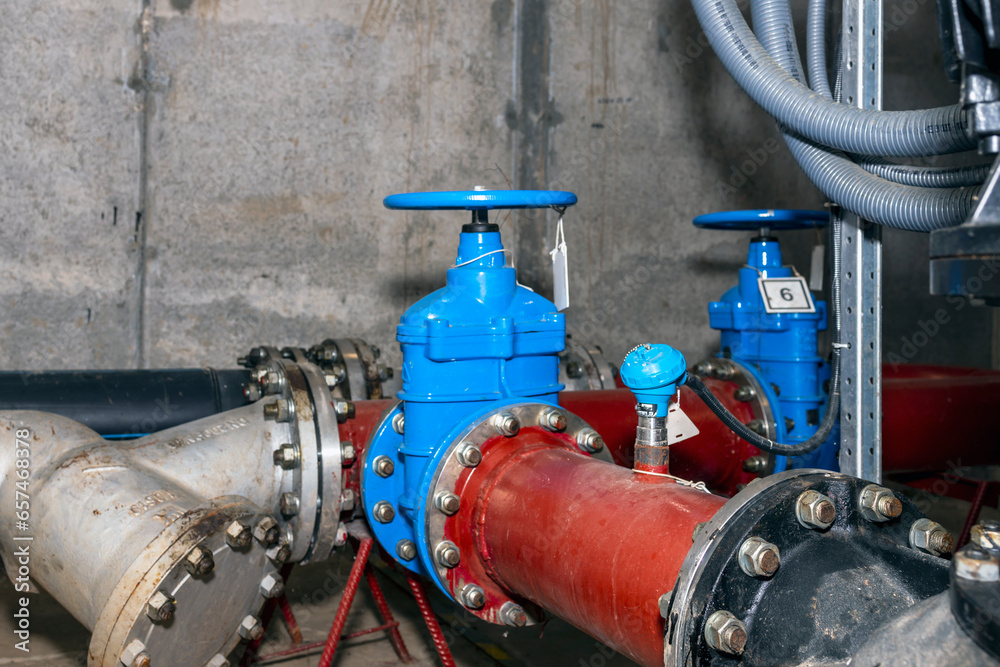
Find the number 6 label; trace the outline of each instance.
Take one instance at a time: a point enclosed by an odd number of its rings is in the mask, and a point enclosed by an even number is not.
[[[791,277],[787,278],[758,278],[759,289],[767,313],[814,313],[816,308],[804,278],[800,277]]]

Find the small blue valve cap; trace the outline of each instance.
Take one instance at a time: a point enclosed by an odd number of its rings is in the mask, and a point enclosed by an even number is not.
[[[645,416],[654,417],[666,417],[669,402],[676,392],[678,386],[686,380],[686,361],[679,351],[665,344],[641,344],[628,353],[620,369],[620,376],[625,385],[633,391],[639,404],[636,411]]]

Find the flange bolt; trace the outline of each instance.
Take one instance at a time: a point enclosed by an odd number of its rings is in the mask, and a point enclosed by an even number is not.
[[[499,614],[500,620],[506,625],[516,627],[524,627],[527,622],[527,617],[523,607],[513,602],[509,601],[502,604]]]
[[[471,609],[481,609],[485,604],[485,595],[484,591],[480,586],[473,584],[466,584],[462,590],[460,596],[463,605]]]
[[[375,504],[372,512],[375,519],[379,522],[384,524],[389,523],[395,518],[395,511],[392,505],[387,501],[380,501]]]
[[[493,423],[495,429],[497,433],[506,437],[513,437],[519,432],[520,426],[520,422],[514,414],[505,411],[494,416]]]
[[[379,455],[373,462],[373,469],[378,476],[386,478],[392,475],[394,471],[394,463],[391,458],[385,455]]]
[[[732,655],[741,655],[745,648],[747,637],[745,624],[728,611],[720,610],[712,614],[706,622],[704,635],[709,646],[716,650]]]

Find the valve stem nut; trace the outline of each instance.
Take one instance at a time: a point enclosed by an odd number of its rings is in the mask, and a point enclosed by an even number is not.
[[[463,605],[471,609],[481,609],[485,604],[485,592],[480,586],[473,584],[467,584],[461,589],[460,598]]]
[[[511,601],[507,601],[501,607],[499,613],[499,617],[504,625],[516,627],[524,627],[527,622],[527,617],[523,608],[519,605]]]
[[[407,561],[411,561],[417,556],[417,550],[415,544],[411,541],[407,539],[402,539],[397,543],[396,552],[400,559]]]
[[[520,427],[520,423],[516,416],[510,412],[504,411],[494,416],[493,421],[493,425],[497,433],[506,437],[514,437],[519,431]]]
[[[474,467],[478,466],[482,459],[482,453],[479,447],[475,443],[467,442],[460,445],[456,451],[455,456],[459,463],[465,467]]]
[[[742,570],[749,576],[769,578],[776,573],[780,565],[780,552],[777,546],[758,537],[749,537],[741,546],[739,552],[739,564]]]
[[[836,518],[836,508],[830,498],[814,490],[808,490],[800,494],[796,502],[796,516],[800,524],[804,527],[817,530],[824,530],[830,527]]]
[[[747,637],[745,624],[728,611],[721,610],[713,613],[706,622],[704,634],[707,643],[715,650],[732,655],[741,655],[745,648]]]
[[[561,432],[565,430],[568,424],[566,414],[561,410],[554,408],[545,408],[539,415],[539,424],[547,430],[555,432]]]
[[[460,562],[461,558],[459,549],[453,542],[445,540],[439,543],[435,549],[435,559],[440,565],[446,568],[455,568]]]
[[[897,518],[901,515],[903,507],[901,502],[891,490],[876,484],[870,484],[863,488],[859,497],[859,508],[861,513],[866,519],[876,522],[883,522]]]
[[[446,491],[441,491],[434,497],[434,503],[437,509],[446,515],[451,516],[455,514],[459,511],[461,503],[460,499],[456,494]]]
[[[263,517],[256,525],[253,531],[254,538],[260,543],[265,546],[270,546],[278,542],[280,535],[280,531],[277,521],[271,517]]]
[[[584,451],[592,454],[600,451],[604,448],[605,444],[602,437],[593,428],[585,427],[578,432],[576,439],[577,445]]]
[[[395,511],[390,502],[382,500],[376,503],[372,511],[373,517],[380,523],[386,524],[392,522],[395,516]]]
[[[375,458],[372,465],[374,472],[381,477],[386,478],[392,475],[394,471],[394,463],[391,458],[385,455],[380,455]]]

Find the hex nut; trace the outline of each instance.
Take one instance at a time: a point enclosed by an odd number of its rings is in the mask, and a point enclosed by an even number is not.
[[[247,615],[242,620],[238,629],[240,637],[248,641],[254,641],[260,638],[264,632],[263,627],[259,619],[251,615]]]
[[[183,564],[188,573],[192,576],[202,576],[211,573],[214,569],[214,559],[211,551],[201,545],[197,545],[191,549],[185,557]]]
[[[566,414],[561,410],[554,408],[546,408],[539,413],[538,424],[547,430],[555,432],[561,432],[565,430],[568,424]]]
[[[461,504],[460,498],[456,494],[446,491],[441,491],[434,497],[434,503],[437,509],[444,514],[451,516],[455,514],[459,511]]]
[[[244,396],[249,403],[255,402],[261,398],[261,392],[259,384],[251,382],[245,386],[243,392]]]
[[[379,501],[374,505],[372,512],[374,518],[380,523],[386,524],[392,522],[395,516],[395,511],[392,505],[387,501]]]
[[[954,540],[950,533],[939,524],[929,519],[924,518],[916,521],[912,524],[909,534],[909,538],[911,547],[936,556],[943,556],[952,552],[954,545]]]
[[[298,445],[293,443],[283,443],[273,452],[273,463],[286,470],[294,469],[300,465],[301,459],[300,449]]]
[[[391,424],[394,431],[398,434],[403,435],[405,426],[405,418],[403,413],[400,412],[393,416]]]
[[[728,611],[721,610],[713,613],[706,622],[704,633],[706,641],[710,647],[718,651],[732,655],[741,655],[745,648],[747,636],[745,624]]]
[[[714,363],[710,360],[704,360],[697,363],[694,367],[694,373],[703,377],[711,377],[714,373]]]
[[[147,603],[146,615],[154,622],[166,622],[173,618],[176,607],[176,600],[168,594],[161,591],[158,591],[152,595]]]
[[[588,453],[595,453],[602,450],[605,445],[602,437],[593,428],[585,427],[579,431],[576,437],[577,445],[584,451]]]
[[[484,591],[480,586],[473,584],[467,584],[461,589],[460,598],[464,606],[471,609],[481,609],[485,604],[485,595]]]
[[[291,402],[287,399],[279,398],[272,402],[265,403],[263,409],[265,420],[270,420],[278,422],[286,422],[291,421],[293,414],[293,408]]]
[[[262,596],[268,599],[279,597],[284,591],[284,583],[280,577],[274,573],[269,573],[261,580],[260,591]]]
[[[352,401],[338,400],[334,400],[333,405],[335,413],[339,422],[343,422],[353,418],[355,414],[355,406]]]
[[[1000,522],[993,520],[981,522],[973,526],[970,533],[970,541],[982,548],[992,551],[1000,550]]]
[[[417,556],[417,550],[415,544],[411,541],[407,539],[402,539],[397,543],[396,552],[400,559],[407,561],[411,561]]]
[[[341,448],[342,464],[349,465],[355,461],[356,457],[356,451],[352,442],[348,441],[341,441]]]
[[[394,462],[389,456],[381,455],[374,459],[372,467],[376,474],[381,477],[386,478],[392,475],[394,471]]]
[[[290,517],[297,515],[300,511],[301,502],[298,496],[292,492],[286,492],[281,495],[279,503],[280,505],[280,510],[283,516]]]
[[[524,627],[527,622],[527,617],[523,608],[519,605],[511,601],[507,601],[501,607],[499,613],[499,618],[504,625],[515,627]]]
[[[146,651],[146,646],[140,639],[134,639],[124,649],[120,657],[120,662],[128,667],[147,667],[150,663],[149,655]]]
[[[757,577],[772,577],[780,567],[780,552],[777,546],[758,537],[749,537],[741,546],[739,552],[739,564],[741,568],[747,575]]]
[[[755,397],[756,393],[752,386],[745,385],[737,388],[734,393],[734,397],[737,401],[744,402],[749,402]]]
[[[291,554],[291,550],[290,545],[286,542],[282,542],[270,547],[265,552],[268,559],[277,566],[283,565],[289,558]]]
[[[870,484],[863,488],[859,497],[859,509],[863,517],[874,522],[885,522],[899,517],[903,509],[902,503],[890,489],[874,484]]]
[[[207,663],[206,667],[230,667],[230,662],[223,654],[217,654]]]
[[[278,542],[280,535],[280,531],[277,521],[271,517],[263,517],[255,526],[253,532],[253,537],[260,543],[265,546],[271,546]]]
[[[477,467],[482,460],[482,453],[479,447],[475,444],[470,442],[460,444],[455,453],[456,458],[461,465],[465,467]]]
[[[506,437],[514,437],[519,431],[520,427],[520,423],[516,416],[510,412],[505,411],[497,414],[493,418],[493,426],[497,433]]]
[[[341,512],[351,512],[355,509],[356,503],[356,497],[354,491],[351,489],[343,489],[341,495]]]
[[[988,551],[971,543],[955,554],[953,561],[956,576],[972,581],[985,582],[995,582],[1000,581],[1000,560]]]
[[[446,568],[455,568],[460,562],[461,558],[459,549],[453,542],[447,541],[441,541],[435,549],[435,559],[440,565]]]
[[[836,509],[830,498],[814,490],[807,490],[798,497],[795,510],[798,521],[804,527],[817,530],[824,530],[830,527],[836,518]]]
[[[280,393],[284,388],[286,381],[284,372],[280,369],[267,369],[261,377],[260,382],[261,387],[266,395],[272,395]]]
[[[252,539],[252,530],[249,524],[242,520],[238,519],[231,522],[227,527],[225,533],[225,539],[227,544],[233,548],[243,548],[249,545]]]
[[[715,363],[713,365],[713,376],[719,379],[726,380],[732,379],[736,373],[735,369],[732,364],[720,359]]]
[[[744,471],[750,473],[758,473],[763,471],[767,466],[768,461],[767,457],[760,455],[755,455],[744,460],[742,466]]]
[[[753,419],[746,423],[746,427],[753,432],[763,436],[766,435],[767,429],[765,424],[763,420],[759,419]]]

